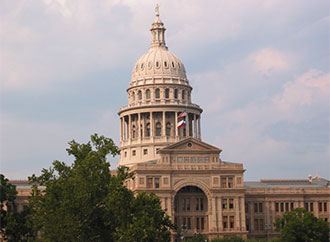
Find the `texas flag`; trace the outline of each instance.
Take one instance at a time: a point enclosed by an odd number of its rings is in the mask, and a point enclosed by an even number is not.
[[[182,114],[181,112],[177,118],[181,118],[186,117],[187,114],[186,111],[183,111]]]
[[[179,128],[186,124],[186,122],[184,118],[183,121],[182,119],[179,123],[178,121],[177,128]]]

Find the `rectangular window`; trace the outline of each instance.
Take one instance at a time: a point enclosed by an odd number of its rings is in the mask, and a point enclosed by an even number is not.
[[[324,202],[324,212],[327,212],[327,202]]]
[[[136,150],[133,150],[132,152],[132,156],[136,156]]]
[[[249,219],[246,219],[246,230],[249,231],[250,230],[249,225]]]
[[[287,201],[285,204],[285,211],[289,211],[289,203]]]
[[[233,229],[234,227],[234,216],[230,216],[230,228]]]
[[[200,227],[199,224],[199,217],[196,217],[196,228],[198,231]]]
[[[227,216],[223,216],[223,228],[226,229],[227,229],[228,223],[228,217]]]
[[[186,210],[189,211],[190,211],[190,198],[186,199],[187,200],[186,203],[186,207],[187,205]]]
[[[154,178],[154,182],[155,188],[159,188],[159,178]]]
[[[259,224],[258,221],[259,223],[258,219],[254,219],[254,228],[255,230],[259,230]]]
[[[319,212],[322,212],[322,203],[320,201],[319,206]]]
[[[139,178],[139,184],[142,185],[144,184],[144,178]]]
[[[230,177],[228,179],[228,188],[232,188],[233,186],[233,179],[234,178]]]
[[[187,229],[191,229],[191,219],[189,216],[187,219]]]
[[[305,208],[308,212],[308,204],[309,203],[305,202]]]
[[[189,157],[185,157],[184,160],[185,162],[189,162]]]
[[[310,205],[310,211],[313,212],[313,202],[311,202]]]
[[[275,204],[275,211],[278,212],[279,212],[279,203],[277,201]]]
[[[263,203],[259,203],[259,213],[262,213],[263,211]]]
[[[257,213],[258,211],[258,203],[254,203],[254,213]]]
[[[291,207],[291,211],[294,210],[294,203],[292,201],[290,205]]]
[[[282,203],[280,204],[281,210],[281,212],[284,212],[284,203]]]
[[[144,155],[147,155],[148,153],[148,149],[144,149],[143,152]]]
[[[202,162],[202,160],[203,162],[202,157],[198,157],[198,162]]]
[[[178,162],[182,162],[182,157],[178,157]]]
[[[194,157],[192,157],[191,160],[192,162],[196,162],[196,158]]]
[[[204,217],[201,217],[201,230],[204,230]]]
[[[205,157],[204,160],[205,162],[209,162],[209,157]]]
[[[229,209],[233,209],[234,208],[234,204],[233,199],[229,199]]]
[[[152,188],[153,182],[153,178],[147,178],[147,188]]]
[[[226,210],[227,208],[227,199],[223,199],[222,202],[222,209]]]
[[[263,219],[260,219],[259,222],[259,230],[263,231],[264,229],[264,223]]]
[[[221,177],[221,188],[227,188],[226,179],[226,177]]]

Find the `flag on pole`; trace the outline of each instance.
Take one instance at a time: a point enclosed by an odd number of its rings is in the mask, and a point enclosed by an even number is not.
[[[186,117],[187,114],[186,111],[182,111],[184,112],[181,112],[177,118],[181,118]]]
[[[183,121],[182,119],[179,123],[178,121],[177,128],[179,128],[186,124],[186,122],[184,118]]]

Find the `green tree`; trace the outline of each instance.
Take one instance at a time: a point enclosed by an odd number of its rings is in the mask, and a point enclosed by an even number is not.
[[[159,199],[154,195],[140,194],[135,197],[132,191],[128,190],[123,184],[126,179],[133,178],[133,174],[128,173],[127,168],[123,167],[118,169],[117,175],[110,175],[110,165],[106,159],[108,155],[118,155],[118,149],[112,140],[95,134],[91,136],[91,141],[86,144],[80,144],[73,140],[69,143],[68,154],[74,156],[74,163],[68,167],[64,162],[54,161],[53,166],[48,169],[43,169],[40,176],[33,176],[29,178],[33,184],[33,191],[30,201],[35,231],[40,231],[43,241],[170,241],[169,229],[173,227],[169,219],[161,208]]]
[[[27,223],[27,218],[29,214],[29,209],[25,208],[22,212],[16,212],[16,206],[15,201],[17,193],[16,186],[9,183],[7,178],[2,174],[0,174],[0,178],[1,186],[0,190],[1,194],[0,196],[1,206],[1,233],[2,237],[11,242],[16,241],[25,241],[29,238],[33,238],[33,235],[31,233],[31,229],[28,222]],[[8,206],[6,210],[4,209],[5,205]]]
[[[193,237],[185,239],[184,241],[187,242],[206,242],[208,241],[206,237],[200,234],[197,234],[193,236]]]
[[[286,242],[305,242],[314,241],[325,242],[329,242],[329,224],[322,220],[317,218],[311,213],[302,208],[298,208],[291,211],[284,213],[282,218],[276,220],[275,225],[276,231],[281,233],[281,241]]]
[[[221,238],[219,238],[211,240],[211,242],[244,242],[244,240],[240,237],[234,236],[236,237],[226,238],[219,239]]]
[[[14,201],[16,197],[17,192],[16,190],[16,186],[9,183],[7,178],[2,174],[0,174],[0,193],[1,219],[1,233],[3,234],[5,229],[7,225],[7,219],[8,212],[6,208],[5,210],[5,205],[12,206],[14,206]]]

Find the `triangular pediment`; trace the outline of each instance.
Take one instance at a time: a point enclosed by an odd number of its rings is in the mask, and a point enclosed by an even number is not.
[[[183,153],[181,152],[193,152],[191,153],[200,152],[217,153],[221,153],[221,149],[201,141],[201,140],[190,137],[170,145],[159,150],[159,153],[161,154],[177,152]]]

